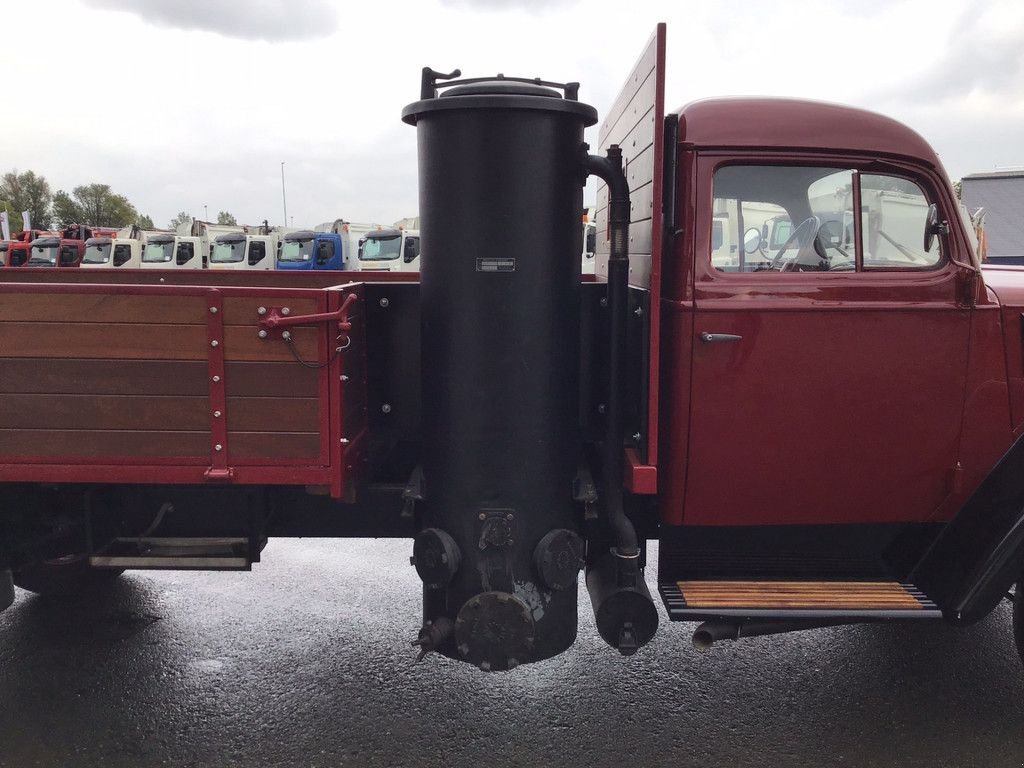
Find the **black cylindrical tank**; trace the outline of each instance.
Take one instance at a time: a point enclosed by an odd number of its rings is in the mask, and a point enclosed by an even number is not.
[[[437,650],[496,671],[557,655],[574,642],[577,622],[576,578],[583,552],[579,515],[571,493],[581,451],[578,431],[580,287],[582,241],[583,129],[597,121],[595,109],[543,85],[498,79],[461,85],[405,107],[402,119],[418,128],[420,230],[422,250],[421,297],[424,509],[415,557],[424,585],[424,620],[448,626]]]

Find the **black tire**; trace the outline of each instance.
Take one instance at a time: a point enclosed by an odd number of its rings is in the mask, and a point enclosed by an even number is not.
[[[113,584],[122,573],[124,569],[95,569],[90,566],[86,558],[74,556],[20,567],[13,571],[13,579],[16,586],[40,595],[55,596],[65,596],[76,595]]]

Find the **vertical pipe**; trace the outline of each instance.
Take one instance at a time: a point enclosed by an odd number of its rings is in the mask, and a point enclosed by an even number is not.
[[[283,160],[281,163],[282,197],[284,217],[283,222],[286,227],[288,220],[285,187],[285,175],[284,168],[285,164]]]

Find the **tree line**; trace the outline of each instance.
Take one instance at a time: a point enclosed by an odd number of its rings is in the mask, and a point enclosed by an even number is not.
[[[8,211],[12,234],[22,231],[22,211],[29,211],[33,229],[60,229],[70,224],[79,223],[99,227],[119,228],[135,224],[143,229],[155,229],[152,217],[140,213],[124,195],[114,193],[109,184],[93,183],[74,187],[70,191],[58,190],[53,194],[46,178],[30,170],[21,172],[15,169],[0,176],[0,210]],[[180,223],[192,221],[190,212],[182,211],[169,222],[168,229],[174,229]],[[236,224],[235,216],[226,211],[220,211],[217,218],[219,224]]]

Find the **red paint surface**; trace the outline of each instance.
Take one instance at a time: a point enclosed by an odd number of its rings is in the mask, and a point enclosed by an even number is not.
[[[664,271],[662,458],[659,483],[661,519],[668,524],[715,525],[816,524],[925,521],[950,517],[1013,442],[1008,401],[1013,395],[1016,426],[1024,419],[1024,370],[1020,320],[1024,307],[1024,269],[993,276],[994,292],[977,283],[977,307],[964,303],[964,279],[972,259],[946,177],[933,151],[916,133],[888,118],[832,105],[766,100],[721,100],[690,105],[680,113],[680,171],[676,183],[678,234]],[[712,175],[719,163],[818,163],[913,177],[938,204],[953,228],[946,244],[947,260],[939,270],[850,273],[722,273],[710,266]],[[736,343],[703,344],[702,332],[737,334],[744,338]],[[1012,307],[997,311],[994,301],[1013,295]]]

